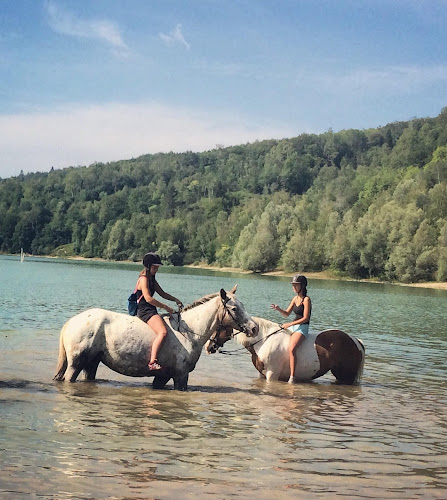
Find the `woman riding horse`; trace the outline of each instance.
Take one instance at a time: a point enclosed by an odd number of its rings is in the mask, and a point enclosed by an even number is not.
[[[359,383],[363,372],[365,356],[365,351],[362,341],[340,330],[330,329],[317,333],[310,333],[302,343],[296,354],[295,379],[301,381],[308,381],[318,378],[330,371],[334,375],[338,382],[349,385]],[[262,377],[269,381],[286,381],[290,378],[289,348],[291,332],[278,324],[263,318],[253,317],[259,327],[259,331],[257,335],[250,338],[243,333],[233,332],[228,328],[220,328],[205,346],[206,352],[211,353],[215,352],[233,337],[251,353],[252,363]]]

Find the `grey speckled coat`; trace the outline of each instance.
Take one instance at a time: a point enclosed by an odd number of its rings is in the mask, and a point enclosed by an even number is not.
[[[137,317],[101,309],[89,309],[71,318],[62,328],[60,339],[59,360],[55,380],[74,382],[83,369],[87,380],[94,380],[100,361],[111,369],[124,375],[137,377],[154,376],[153,388],[162,388],[172,377],[175,389],[186,390],[189,374],[195,367],[205,343],[218,327],[223,326],[238,328],[244,328],[248,335],[257,335],[258,326],[245,310],[243,304],[234,296],[235,288],[227,294],[223,289],[218,293],[204,297],[183,310],[180,316],[176,314],[166,319],[168,333],[160,351],[159,363],[166,368],[162,371],[152,372],[148,369],[151,347],[156,335],[151,328]]]

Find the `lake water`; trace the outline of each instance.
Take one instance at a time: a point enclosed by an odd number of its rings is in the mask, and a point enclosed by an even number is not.
[[[148,384],[150,379],[129,378],[101,367],[96,382],[56,383],[52,381],[57,361],[59,332],[66,319],[93,305],[125,313],[127,295],[133,290],[140,265],[29,259],[20,264],[19,258],[2,256],[0,264],[0,498],[131,498],[270,499],[323,498],[447,498],[447,292],[443,291],[377,284],[309,279],[308,290],[313,302],[312,330],[337,327],[364,340],[367,355],[363,380],[360,386],[337,386],[330,374],[308,384],[267,383],[259,379],[248,354],[202,356],[190,376],[188,393],[171,390],[153,391]],[[204,295],[238,283],[238,295],[250,314],[280,321],[280,315],[268,307],[273,300],[285,307],[292,296],[290,279],[162,267],[158,275],[159,284],[187,304]],[[239,344],[227,343],[228,349],[239,349]]]

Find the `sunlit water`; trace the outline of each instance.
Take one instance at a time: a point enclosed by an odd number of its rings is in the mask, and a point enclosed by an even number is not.
[[[227,349],[236,351],[234,355],[202,356],[190,379],[187,394],[172,390],[152,391],[149,379],[125,377],[101,367],[96,382],[53,383],[60,328],[69,317],[88,307],[97,306],[125,312],[127,296],[133,289],[140,266],[28,259],[23,263],[12,257],[0,257],[0,497],[5,498],[211,498],[284,499],[316,497],[385,498],[447,498],[447,382],[447,292],[386,285],[310,280],[309,293],[313,301],[312,329],[340,328],[364,340],[367,355],[362,385],[354,387],[335,385],[330,374],[312,383],[293,385],[260,381],[247,353],[234,343]],[[282,318],[268,307],[273,300],[285,306],[291,297],[290,279],[163,268],[158,277],[163,288],[189,303],[203,295],[238,284],[238,295],[250,313],[277,321]]]

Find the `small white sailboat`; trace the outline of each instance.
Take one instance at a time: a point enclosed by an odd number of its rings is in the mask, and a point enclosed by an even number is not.
[[[24,262],[25,256],[25,252],[24,254],[23,248],[21,248],[20,261],[23,262]]]

